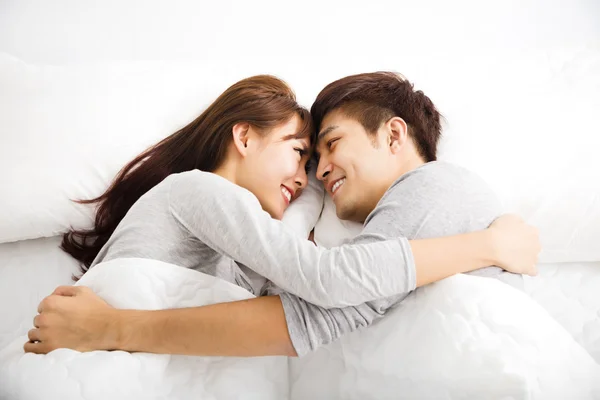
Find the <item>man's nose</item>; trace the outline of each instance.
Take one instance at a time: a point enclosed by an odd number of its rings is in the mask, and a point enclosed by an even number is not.
[[[316,175],[319,180],[323,181],[332,170],[332,166],[331,163],[329,163],[327,159],[323,157],[321,157],[318,164],[317,171]]]

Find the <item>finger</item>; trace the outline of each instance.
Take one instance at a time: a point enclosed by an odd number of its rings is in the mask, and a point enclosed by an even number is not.
[[[38,307],[38,313],[41,314],[42,312],[46,312],[55,309],[57,304],[64,300],[64,297],[52,294],[53,295],[48,296],[41,301]]]
[[[41,341],[40,334],[40,330],[38,329],[32,329],[28,331],[28,337],[31,342],[40,341]]]
[[[28,342],[24,344],[24,351],[27,353],[44,354],[48,353],[49,350],[46,344],[41,342],[34,343],[30,342]]]
[[[68,296],[75,296],[80,293],[81,293],[83,287],[77,286],[59,286],[54,290],[53,295]]]
[[[40,314],[47,313],[58,310],[66,304],[74,300],[69,296],[54,295],[54,294],[47,297],[42,301],[38,307],[38,313]]]
[[[37,311],[40,315],[41,314],[47,303],[48,299],[51,296],[49,296],[45,298],[39,303]]]
[[[536,276],[537,274],[537,269],[535,264],[533,264],[533,265],[530,269],[528,273],[528,275],[532,276]]]

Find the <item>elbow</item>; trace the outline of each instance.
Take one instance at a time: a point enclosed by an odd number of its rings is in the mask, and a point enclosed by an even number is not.
[[[312,300],[308,299],[303,299],[308,302],[327,310],[342,308],[349,306],[355,305],[356,304],[351,304],[345,301],[333,301],[337,299],[331,298],[324,299],[322,298],[316,298]]]
[[[323,295],[314,299],[316,301],[307,300],[309,302],[327,310],[336,309],[360,305],[369,301],[374,300],[371,296],[363,296],[355,290],[343,291],[339,290],[332,290],[328,292],[323,291]]]
[[[296,351],[295,350],[295,349],[291,348],[286,355],[289,357],[296,357],[297,359],[298,355]]]
[[[312,299],[303,299],[306,301],[327,310],[345,308],[345,307],[356,306],[368,302],[374,299],[369,298],[365,300],[360,298],[353,298],[348,301],[348,297],[340,293],[336,294],[328,295],[317,298]],[[346,298],[343,300],[341,299]]]

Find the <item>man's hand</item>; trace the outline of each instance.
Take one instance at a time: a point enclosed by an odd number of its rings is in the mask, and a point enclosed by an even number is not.
[[[30,341],[24,344],[25,352],[45,354],[58,348],[70,348],[78,351],[109,350],[116,348],[118,341],[116,325],[117,321],[117,310],[112,307],[86,287],[80,286],[61,286],[56,289],[53,294],[45,298],[38,306],[38,313],[33,322],[35,328],[29,331],[28,336]]]
[[[541,247],[538,230],[534,227],[525,223],[522,218],[516,215],[508,214],[500,217],[491,224],[488,230],[492,236],[492,241],[494,244],[496,264],[500,267],[510,272],[522,274],[533,275],[537,275],[537,262]]]

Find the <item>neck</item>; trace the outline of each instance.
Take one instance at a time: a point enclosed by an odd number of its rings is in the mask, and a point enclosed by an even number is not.
[[[390,188],[395,181],[405,174],[416,169],[425,164],[424,160],[416,153],[412,153],[406,157],[403,157],[401,162],[398,165],[395,173],[391,174],[389,177],[389,181],[385,182],[379,197],[378,202],[382,196],[383,198],[384,193]],[[376,203],[372,206],[375,207]]]
[[[236,174],[236,170],[234,166],[232,164],[234,163],[229,162],[225,162],[219,167],[213,171],[213,173],[222,177],[226,179],[235,184],[237,184]]]
[[[414,154],[410,157],[406,157],[403,161],[399,166],[398,175],[396,179],[401,176],[425,164],[422,158],[418,154]]]

